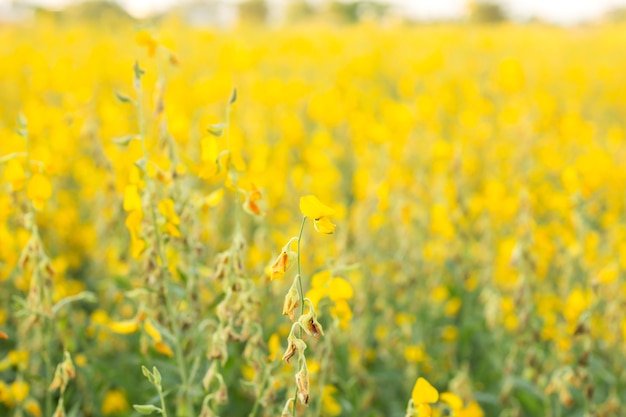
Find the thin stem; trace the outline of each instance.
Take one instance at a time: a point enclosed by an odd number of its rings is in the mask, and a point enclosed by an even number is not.
[[[42,312],[44,317],[42,327],[40,330],[45,349],[42,355],[44,365],[45,381],[51,381],[53,373],[51,355],[52,333],[51,331],[53,326],[52,317],[49,316],[50,312],[47,307],[52,305],[51,291],[43,281],[39,274],[38,266],[41,254],[44,250],[35,216],[35,212],[33,208],[33,203],[29,200],[27,206],[27,211],[26,215],[31,218],[29,227],[32,237],[39,243],[38,248],[34,254],[35,258],[33,263],[36,265],[31,278],[31,287],[37,285],[41,287],[44,307]],[[23,126],[23,134],[26,149],[25,153],[26,165],[25,170],[27,181],[30,181],[32,176],[31,167],[31,144],[27,126]],[[45,409],[48,414],[52,413],[53,405],[52,391],[45,389]]]
[[[168,417],[167,412],[165,401],[165,397],[164,397],[162,388],[159,383],[159,385],[157,387],[161,403],[161,415],[164,417]]]
[[[301,310],[301,315],[305,314],[304,313],[304,297],[302,281],[301,272],[301,241],[303,232],[307,217],[304,215],[301,225],[297,241],[297,272],[299,287],[299,291]]]
[[[260,405],[261,394],[265,388],[266,383],[268,382],[269,376],[268,368],[267,367],[264,371],[263,376],[260,387],[259,388],[259,395],[257,395],[252,409],[248,417],[253,417],[255,416]]]
[[[241,215],[240,211],[241,209],[238,200],[238,175],[236,169],[233,167],[232,158],[233,153],[231,145],[230,134],[231,112],[232,103],[229,102],[226,108],[226,124],[224,129],[226,145],[228,152],[228,160],[229,158],[228,169],[232,176],[234,191],[234,199],[235,209],[234,217],[235,221],[234,230],[234,236],[241,234],[241,220],[240,222]]]
[[[297,276],[299,288],[299,294],[301,309],[301,315],[305,314],[304,313],[304,297],[302,280],[301,273],[301,241],[305,224],[307,217],[304,215],[301,225],[297,241]],[[294,404],[292,412],[292,416],[295,417],[296,416],[297,402],[297,398],[298,388],[296,387],[294,395]],[[302,336],[302,329],[300,326],[299,331],[299,338],[303,337]]]

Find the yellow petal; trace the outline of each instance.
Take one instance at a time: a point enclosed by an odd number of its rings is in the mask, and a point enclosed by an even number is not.
[[[201,160],[204,162],[211,162],[215,163],[217,160],[219,154],[219,150],[217,141],[214,137],[206,136],[201,141]]]
[[[165,342],[161,341],[157,342],[156,342],[154,346],[156,351],[169,357],[173,357],[174,355],[173,351],[172,350]]]
[[[175,210],[175,205],[171,197],[163,200],[158,203],[158,209],[161,214],[170,222],[175,225],[177,225],[181,222]]]
[[[16,381],[11,384],[11,391],[14,399],[18,404],[24,401],[28,395],[30,388],[29,384],[23,381]]]
[[[161,334],[151,320],[146,320],[144,324],[144,329],[149,336],[156,342],[158,342],[162,341],[162,337]]]
[[[40,417],[42,416],[42,412],[40,407],[36,400],[35,400],[29,397],[24,404],[24,409],[31,415],[35,417]]]
[[[214,191],[204,198],[204,203],[210,207],[215,207],[222,201],[224,194],[224,190],[225,189],[221,188]]]
[[[332,301],[344,300],[351,299],[354,293],[353,289],[349,282],[342,278],[336,277],[331,280],[329,286],[329,296]]]
[[[336,225],[332,223],[328,217],[322,217],[314,221],[314,226],[317,231],[324,234],[333,234],[335,230],[336,226]]]
[[[135,210],[130,212],[126,220],[125,224],[129,231],[136,236],[137,232],[139,232],[141,224],[143,218],[143,214],[140,210]]]
[[[144,240],[138,238],[135,238],[131,239],[131,248],[130,246],[131,255],[134,259],[138,259],[145,249],[146,248],[146,244]]]
[[[143,46],[148,46],[157,42],[155,40],[146,30],[140,30],[136,35],[135,39],[137,44]]]
[[[125,187],[124,196],[124,200],[123,207],[125,211],[141,211],[142,207],[142,202],[141,197],[138,192],[138,189],[136,185],[129,185]]]
[[[441,393],[440,397],[441,401],[447,404],[454,410],[459,410],[463,408],[463,402],[461,398],[457,395],[453,393],[449,392],[443,392],[445,393]]]
[[[136,332],[139,328],[139,323],[134,319],[130,319],[132,320],[127,320],[115,322],[110,323],[109,326],[110,330],[118,334],[131,334]]]
[[[4,170],[4,175],[6,182],[10,183],[13,191],[17,191],[21,189],[26,179],[26,174],[24,168],[21,163],[14,159],[8,160],[8,162]]]
[[[412,392],[412,398],[415,405],[426,403],[434,403],[438,401],[439,395],[438,391],[425,379],[420,376],[417,380]]]
[[[110,415],[123,412],[130,408],[124,392],[120,390],[114,389],[108,391],[103,399],[101,408],[102,414],[106,415]]]
[[[34,174],[28,182],[27,189],[27,195],[31,200],[35,200],[44,201],[50,198],[52,194],[52,187],[50,182],[48,178],[41,174]]]
[[[320,202],[316,197],[312,195],[308,195],[300,198],[300,205],[299,203],[300,210],[304,216],[314,219],[318,219],[325,216],[331,216],[334,214],[334,210]]]
[[[429,404],[425,403],[420,403],[416,408],[418,412],[418,417],[431,417],[432,411],[432,410]]]

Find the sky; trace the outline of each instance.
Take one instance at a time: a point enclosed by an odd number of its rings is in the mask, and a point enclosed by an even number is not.
[[[572,24],[585,20],[589,20],[600,16],[607,10],[616,6],[626,7],[626,0],[499,0],[507,9],[512,16],[522,19],[534,16],[550,22],[561,24]],[[413,16],[425,18],[446,18],[462,16],[467,0],[383,0],[396,6],[404,12]],[[132,14],[139,18],[151,13],[161,11],[174,4],[179,3],[179,0],[117,0]],[[53,7],[61,7],[77,0],[21,0],[25,3],[33,3]],[[0,0],[0,5],[6,6],[14,0]],[[267,0],[273,3],[280,3],[288,0]],[[238,0],[221,0],[228,2],[235,2]]]

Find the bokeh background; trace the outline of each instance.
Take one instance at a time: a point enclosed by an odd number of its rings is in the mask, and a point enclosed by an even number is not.
[[[335,234],[325,236],[306,223],[300,251],[304,292],[315,306],[326,335],[305,339],[310,385],[310,406],[295,408],[298,415],[347,416],[417,416],[409,404],[417,377],[425,377],[442,395],[429,412],[436,416],[621,416],[626,408],[626,194],[626,4],[615,1],[397,2],[370,1],[112,2],[3,1],[0,7],[0,416],[135,416],[134,403],[161,406],[157,391],[140,368],[158,366],[169,416],[276,416],[293,393],[296,365],[280,362],[292,323],[282,314],[283,300],[294,279],[295,267],[272,281],[272,263],[301,226],[300,197],[312,194],[334,210]]]

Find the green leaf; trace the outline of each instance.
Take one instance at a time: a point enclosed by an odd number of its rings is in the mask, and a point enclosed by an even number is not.
[[[135,165],[143,171],[145,172],[146,168],[147,162],[145,157],[143,157],[135,161]]]
[[[24,114],[20,112],[17,117],[17,122],[19,126],[21,129],[25,129],[27,126],[27,120]]]
[[[141,414],[145,415],[149,415],[156,411],[157,412],[162,413],[162,411],[160,408],[150,404],[147,404],[143,405],[133,405],[133,408]]]
[[[229,105],[231,105],[235,103],[237,99],[237,89],[235,88],[234,87],[229,100]]]
[[[208,132],[214,136],[219,137],[223,135],[225,127],[227,126],[226,123],[217,123],[219,124],[214,124],[209,126],[207,129]]]
[[[140,138],[138,135],[134,134],[129,134],[131,135],[120,136],[122,137],[114,138],[112,141],[118,145],[123,146],[128,146],[132,140],[139,140]]]
[[[141,78],[145,73],[145,71],[139,67],[138,61],[135,61],[133,68],[134,72],[135,80],[140,80]]]
[[[128,96],[116,90],[115,89],[114,93],[117,99],[122,103],[134,103],[133,99],[132,99]]]

